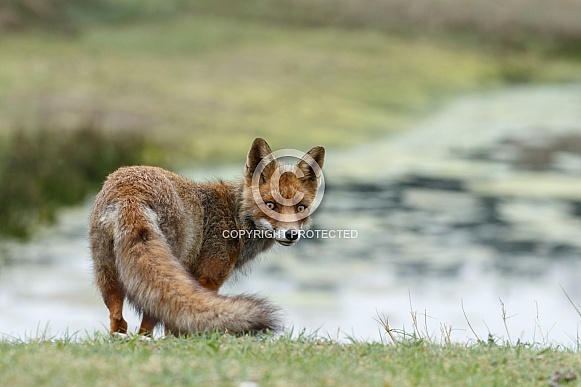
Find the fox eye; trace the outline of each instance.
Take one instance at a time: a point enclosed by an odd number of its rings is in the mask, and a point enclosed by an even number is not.
[[[265,203],[266,207],[271,210],[274,210],[276,206],[275,205],[273,202],[269,201]]]
[[[306,206],[301,204],[302,205],[298,205],[297,208],[297,212],[300,213],[304,212],[306,210]]]

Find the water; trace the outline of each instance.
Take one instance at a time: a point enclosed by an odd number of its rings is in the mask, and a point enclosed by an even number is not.
[[[356,148],[328,152],[325,170],[327,189],[321,208],[314,215],[317,230],[354,230],[355,239],[337,238],[304,240],[292,248],[277,247],[255,263],[251,272],[224,286],[223,293],[251,292],[265,295],[283,308],[287,326],[341,339],[388,340],[376,319],[387,318],[391,328],[413,332],[415,326],[435,340],[443,340],[441,328],[452,327],[451,340],[462,342],[487,339],[489,334],[505,340],[576,346],[580,318],[563,290],[577,303],[581,302],[581,288],[578,279],[581,268],[581,150],[574,145],[581,134],[581,85],[514,88],[492,93],[462,97],[411,130]],[[90,204],[61,211],[58,225],[45,230],[27,245],[9,244],[5,255],[12,258],[0,271],[0,333],[14,337],[35,337],[45,331],[49,334],[106,332],[109,315],[93,285],[85,229],[90,208]],[[239,166],[187,173],[190,177],[239,176]],[[133,329],[138,323],[138,317],[130,315],[128,320]]]

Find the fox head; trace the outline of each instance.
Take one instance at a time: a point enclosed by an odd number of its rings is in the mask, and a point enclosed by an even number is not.
[[[321,176],[321,168],[323,167],[325,151],[323,147],[318,146],[313,148],[303,155],[296,164],[290,165],[285,164],[275,158],[271,149],[265,140],[261,138],[256,138],[253,143],[248,154],[244,174],[244,198],[247,215],[251,217],[257,229],[262,230],[282,245],[289,246],[295,243],[301,236],[300,230],[307,229],[310,225],[309,215],[316,207],[315,199]]]

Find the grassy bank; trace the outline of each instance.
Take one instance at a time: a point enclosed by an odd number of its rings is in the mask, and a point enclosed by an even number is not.
[[[401,127],[411,118],[436,106],[443,96],[498,84],[504,71],[496,60],[473,51],[383,35],[372,31],[355,33],[333,29],[309,29],[252,23],[235,19],[204,16],[187,16],[158,22],[89,29],[75,39],[63,39],[48,35],[11,36],[0,42],[3,59],[0,82],[0,127],[11,128],[16,122],[35,126],[35,120],[48,120],[60,127],[75,126],[88,115],[98,111],[107,130],[137,130],[173,149],[173,154],[191,163],[238,160],[254,136],[264,136],[280,146],[295,147],[323,143],[328,146],[342,146],[367,140]],[[552,66],[556,79],[568,71],[566,63]]]
[[[578,353],[564,350],[542,349],[528,346],[466,345],[449,345],[443,346],[417,341],[403,342],[397,345],[385,345],[377,343],[340,344],[334,341],[300,337],[296,340],[287,337],[263,339],[214,335],[201,338],[178,339],[172,338],[146,342],[138,340],[122,341],[99,337],[78,342],[65,341],[18,343],[0,342],[0,374],[5,385],[31,386],[36,385],[52,386],[75,385],[101,386],[122,385],[208,385],[241,386],[245,382],[250,386],[315,386],[320,385],[399,386],[423,385],[428,386],[491,386],[554,386],[571,382],[581,374],[581,359]]]
[[[439,106],[450,97],[461,93],[494,87],[511,82],[552,82],[581,78],[581,67],[574,59],[547,54],[546,50],[484,47],[477,41],[460,41],[451,37],[432,37],[429,29],[417,28],[418,34],[396,33],[376,25],[372,15],[393,15],[393,10],[380,8],[379,2],[371,2],[357,27],[346,17],[326,18],[330,11],[346,16],[353,3],[345,0],[337,7],[320,0],[312,11],[306,3],[281,1],[251,1],[244,5],[228,6],[223,2],[196,2],[172,1],[163,4],[141,0],[120,3],[88,0],[68,7],[69,22],[80,27],[72,34],[49,33],[35,29],[5,36],[0,41],[3,62],[0,68],[0,131],[9,130],[18,124],[34,125],[36,121],[49,121],[60,127],[71,127],[95,112],[101,115],[104,128],[115,131],[136,130],[169,147],[176,162],[190,163],[240,160],[253,136],[265,136],[278,146],[302,147],[321,142],[330,147],[364,142],[398,129]]]

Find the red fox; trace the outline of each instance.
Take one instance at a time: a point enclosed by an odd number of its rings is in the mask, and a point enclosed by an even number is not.
[[[276,160],[265,140],[257,137],[250,148],[241,182],[195,182],[158,167],[137,166],[121,168],[109,175],[95,201],[90,219],[89,236],[96,284],[109,311],[111,333],[126,333],[128,328],[122,314],[125,297],[143,315],[139,334],[151,335],[157,323],[163,324],[167,332],[175,334],[206,332],[214,330],[238,334],[280,329],[277,308],[261,298],[247,295],[231,297],[219,295],[218,290],[234,271],[238,271],[259,254],[271,248],[275,241],[288,247],[300,238],[300,230],[309,226],[309,213],[316,196],[325,152],[324,147],[314,147],[295,164],[295,173],[280,172],[282,164]],[[273,190],[276,185],[280,192]]]

